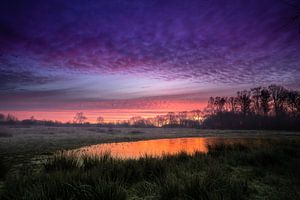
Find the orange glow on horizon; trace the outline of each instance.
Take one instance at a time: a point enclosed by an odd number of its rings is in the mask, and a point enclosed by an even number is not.
[[[11,114],[17,117],[19,120],[28,119],[32,116],[38,120],[48,120],[64,122],[73,122],[74,115],[78,112],[83,112],[87,118],[87,122],[92,123],[96,123],[97,117],[102,116],[105,122],[115,122],[121,120],[127,120],[134,116],[140,116],[144,118],[150,118],[154,117],[158,115],[164,115],[169,112],[173,112],[190,111],[203,108],[206,106],[206,103],[200,102],[193,102],[177,101],[172,103],[168,102],[168,105],[164,106],[160,106],[160,108],[146,109],[95,109],[61,110],[50,109],[40,110],[26,110],[21,111],[17,110],[7,111],[0,111],[0,113],[7,114]]]

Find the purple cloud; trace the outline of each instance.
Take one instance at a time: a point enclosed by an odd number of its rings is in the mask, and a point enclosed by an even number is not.
[[[27,1],[7,0],[1,1],[0,12],[0,92],[8,97],[19,95],[33,94],[33,98],[37,97],[43,92],[51,94],[51,100],[64,101],[70,101],[80,94],[87,102],[90,97],[86,92],[97,91],[90,88],[90,83],[86,83],[83,79],[90,76],[106,77],[119,75],[129,77],[127,82],[134,82],[142,78],[174,83],[169,90],[178,90],[177,82],[186,81],[190,82],[190,87],[207,88],[230,87],[234,90],[242,86],[249,87],[274,83],[300,89],[300,37],[297,24],[291,21],[297,11],[293,6],[281,0],[239,1],[232,0],[186,1],[175,0],[165,1],[118,1],[73,1],[69,0],[61,1],[55,0],[43,1],[33,0]],[[143,94],[148,92],[148,96],[155,95],[150,89],[148,83],[143,82],[129,88],[127,92],[129,98],[137,98],[131,94]],[[108,99],[118,94],[123,95],[124,89],[121,84],[106,87],[114,93],[96,89],[99,93],[106,95]],[[112,78],[110,82],[118,82],[117,78]],[[98,81],[102,87],[105,81]],[[142,85],[144,93],[139,92]],[[168,91],[162,96],[169,95]],[[155,85],[158,90],[163,89]]]

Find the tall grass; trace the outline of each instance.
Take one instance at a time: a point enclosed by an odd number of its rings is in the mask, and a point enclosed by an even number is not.
[[[5,162],[5,159],[0,156],[0,180],[4,178],[6,175],[9,169],[7,165],[7,162]]]
[[[80,158],[62,153],[56,155],[47,161],[40,172],[7,177],[1,199],[122,199],[229,199],[298,199],[299,195],[300,177],[298,170],[299,164],[299,142],[292,141],[265,140],[261,141],[228,143],[223,141],[208,145],[208,154],[197,152],[192,155],[181,152],[176,155],[165,155],[158,158],[147,156],[137,159],[124,160],[111,157],[108,152],[98,157],[94,156],[90,157],[84,156]]]
[[[4,130],[0,130],[0,138],[4,138],[13,137],[13,134],[5,131]]]

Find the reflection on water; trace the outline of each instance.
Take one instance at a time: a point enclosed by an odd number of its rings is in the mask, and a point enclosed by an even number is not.
[[[124,158],[137,158],[146,155],[156,156],[160,156],[164,154],[175,154],[182,151],[186,152],[190,154],[196,151],[207,152],[207,148],[206,143],[212,139],[206,138],[177,138],[173,139],[164,139],[148,140],[132,142],[127,142],[113,143],[94,145],[74,150],[72,152],[79,155],[100,155],[106,152],[110,152],[113,157]]]

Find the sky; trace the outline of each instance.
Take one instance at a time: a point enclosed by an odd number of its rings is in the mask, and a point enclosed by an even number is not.
[[[246,89],[262,85],[279,84],[294,89],[300,89],[300,29],[299,20],[293,20],[299,13],[299,7],[292,6],[298,1],[278,0],[251,0],[247,1],[229,0],[110,0],[0,0],[0,113],[13,113],[20,119],[28,118],[32,115],[39,119],[71,121],[76,112],[84,112],[90,122],[94,122],[97,116],[103,116],[106,121],[123,120],[135,115],[150,117],[170,111],[186,111],[204,108],[210,96],[234,95],[237,90]]]

